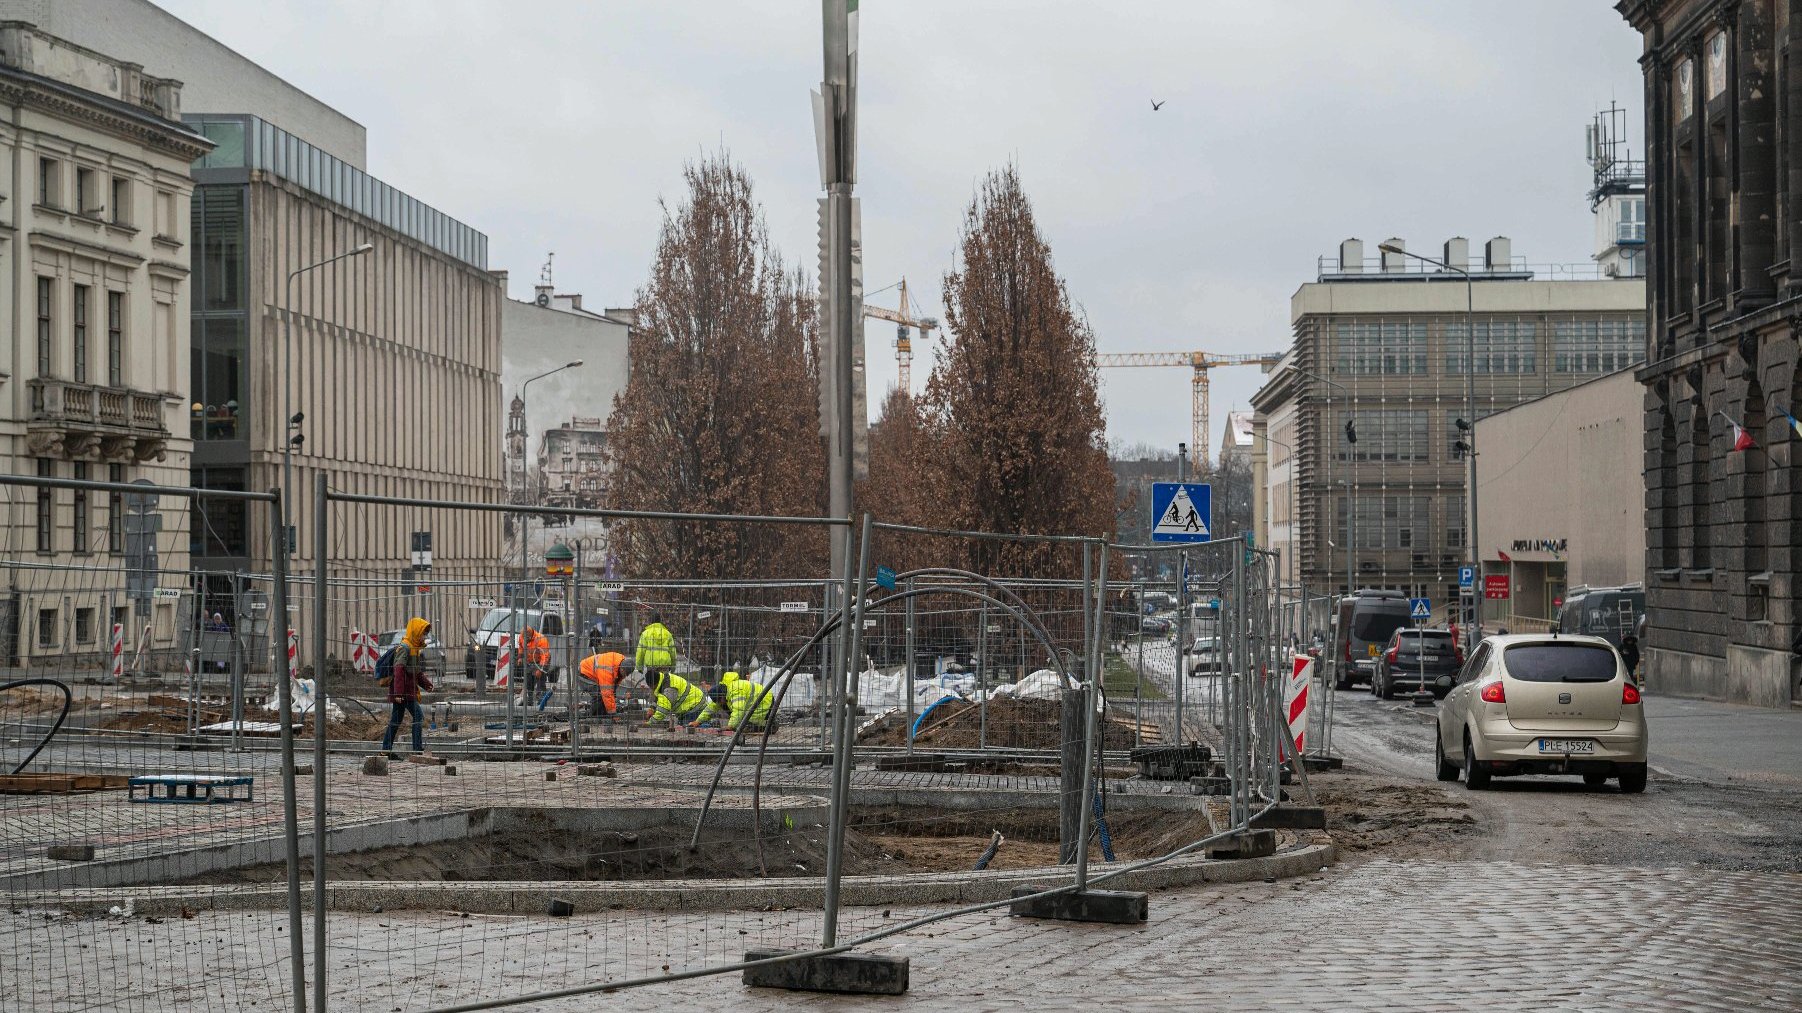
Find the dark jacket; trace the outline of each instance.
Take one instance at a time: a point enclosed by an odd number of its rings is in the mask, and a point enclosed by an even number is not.
[[[1630,675],[1635,674],[1640,660],[1640,652],[1637,643],[1628,642],[1623,644],[1619,650],[1624,663]]]

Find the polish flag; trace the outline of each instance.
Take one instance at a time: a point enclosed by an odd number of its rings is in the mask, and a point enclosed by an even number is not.
[[[1748,432],[1740,425],[1730,421],[1733,429],[1734,441],[1731,450],[1735,452],[1742,451],[1756,446],[1755,442]]]

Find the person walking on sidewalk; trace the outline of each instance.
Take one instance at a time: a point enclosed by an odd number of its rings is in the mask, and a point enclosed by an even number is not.
[[[423,713],[419,700],[422,691],[432,689],[433,685],[426,673],[424,650],[431,624],[422,618],[415,617],[409,620],[401,642],[395,651],[387,698],[391,705],[391,716],[382,740],[382,750],[391,759],[399,759],[398,754],[392,751],[394,739],[403,717],[410,715],[412,746],[415,753],[423,754]]]
[[[1620,653],[1629,678],[1637,683],[1637,668],[1640,662],[1640,653],[1637,635],[1629,634],[1622,638]]]

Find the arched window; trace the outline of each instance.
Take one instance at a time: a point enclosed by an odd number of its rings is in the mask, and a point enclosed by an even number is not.
[[[1690,565],[1693,569],[1706,569],[1712,566],[1710,535],[1712,496],[1710,479],[1711,438],[1709,413],[1699,397],[1693,407],[1689,445],[1690,457],[1688,483],[1691,554]]]
[[[1766,518],[1766,471],[1769,435],[1766,423],[1765,395],[1755,377],[1748,386],[1742,423],[1757,445],[1740,454],[1742,471],[1741,495],[1744,506],[1744,526],[1742,534],[1745,554],[1745,571],[1750,574],[1758,574],[1768,570]]]
[[[1682,566],[1679,552],[1681,524],[1680,515],[1681,474],[1678,458],[1679,447],[1675,412],[1669,400],[1667,388],[1665,403],[1661,411],[1659,452],[1654,474],[1655,506],[1654,527],[1657,533],[1658,568],[1674,571]]]

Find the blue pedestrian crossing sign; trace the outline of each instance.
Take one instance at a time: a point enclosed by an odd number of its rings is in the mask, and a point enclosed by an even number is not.
[[[1458,574],[1459,586],[1462,588],[1474,588],[1475,570],[1473,566],[1459,566]]]
[[[1417,620],[1427,620],[1431,618],[1431,611],[1430,598],[1410,598],[1410,618]]]
[[[1206,542],[1211,540],[1211,485],[1204,483],[1154,483],[1152,490],[1152,541],[1157,542]]]

